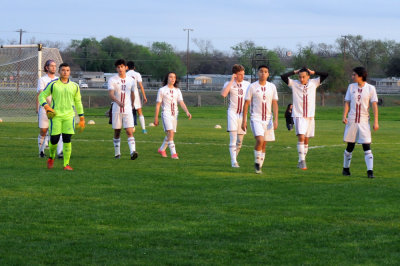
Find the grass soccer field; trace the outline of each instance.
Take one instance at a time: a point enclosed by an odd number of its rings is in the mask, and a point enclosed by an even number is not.
[[[374,179],[367,179],[362,145],[356,145],[351,166],[352,177],[341,176],[344,151],[342,113],[342,108],[317,108],[316,137],[311,139],[307,162],[309,170],[303,171],[296,168],[297,162],[296,138],[293,131],[287,132],[282,108],[275,142],[268,144],[262,175],[256,175],[253,168],[254,160],[253,153],[254,139],[250,130],[244,139],[244,145],[238,158],[241,168],[231,169],[228,148],[229,137],[226,131],[226,112],[224,107],[191,108],[193,119],[189,122],[181,112],[175,142],[180,161],[162,157],[156,152],[164,137],[161,127],[149,127],[147,135],[142,134],[139,126],[135,135],[139,159],[130,161],[126,135],[122,135],[121,147],[122,159],[114,160],[113,133],[103,109],[86,109],[86,121],[93,119],[97,124],[88,126],[84,132],[73,137],[71,164],[75,171],[62,171],[62,160],[56,160],[54,169],[47,170],[46,160],[37,157],[37,139],[38,131],[36,123],[0,123],[0,265],[36,264],[181,265],[222,264],[241,265],[245,264],[294,265],[304,264],[333,265],[367,264],[371,265],[398,264],[400,260],[400,139],[400,119],[398,107],[380,108],[380,130],[373,133]],[[145,107],[146,124],[153,121],[153,108]],[[215,124],[222,124],[222,130],[214,129]]]

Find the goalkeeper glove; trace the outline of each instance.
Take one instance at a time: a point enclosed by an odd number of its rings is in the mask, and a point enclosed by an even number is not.
[[[45,106],[44,104],[44,109],[46,110],[46,114],[49,120],[50,119],[55,118],[53,117],[57,114],[56,113],[47,103]]]
[[[84,116],[80,116],[80,121],[77,127],[79,130],[79,132],[82,132],[85,128],[85,121]]]

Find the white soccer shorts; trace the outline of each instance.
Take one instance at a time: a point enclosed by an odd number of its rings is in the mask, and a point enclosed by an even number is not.
[[[295,117],[294,120],[296,135],[303,135],[308,138],[313,137],[314,137],[315,129],[315,122],[314,117],[306,117],[308,118],[300,117]]]
[[[122,127],[126,129],[127,128],[134,128],[134,123],[133,116],[132,112],[124,114],[122,113],[113,113],[112,116],[112,128],[115,129],[121,129]]]
[[[230,111],[228,109],[227,116],[228,120],[227,125],[227,131],[229,132],[233,132],[237,131],[237,134],[246,134],[246,131],[243,131],[241,127],[242,123],[242,118],[243,118],[242,114],[237,114],[236,112]]]
[[[46,111],[43,107],[39,107],[38,116],[38,124],[39,128],[49,128],[49,121],[47,116]]]
[[[161,115],[163,126],[164,131],[174,130],[172,131],[175,132],[176,132],[177,128],[177,116],[173,116],[165,114],[161,114]]]
[[[137,110],[142,108],[140,96],[138,90],[139,89],[135,89],[134,92],[135,97],[134,104],[134,108]]]
[[[344,136],[343,141],[348,142],[355,143],[357,140],[357,143],[362,144],[370,144],[371,142],[371,133],[370,126],[369,122],[364,122],[358,123],[352,122],[348,122],[345,127]]]
[[[255,120],[251,120],[251,126],[253,134],[255,137],[260,136],[264,136],[264,141],[275,141],[275,136],[274,131],[272,118],[268,121]]]

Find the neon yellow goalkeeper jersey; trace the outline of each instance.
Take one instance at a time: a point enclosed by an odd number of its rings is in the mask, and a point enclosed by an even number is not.
[[[50,82],[43,91],[39,94],[39,101],[42,107],[47,103],[46,98],[51,95],[52,97],[51,108],[55,109],[56,117],[63,118],[71,118],[75,116],[74,107],[79,116],[83,116],[83,108],[81,98],[80,89],[77,83],[68,80],[68,83],[63,83],[60,79],[55,81]]]

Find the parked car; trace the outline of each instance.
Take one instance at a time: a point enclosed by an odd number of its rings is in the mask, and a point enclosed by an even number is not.
[[[86,83],[81,83],[80,86],[80,88],[88,88],[88,84]]]

